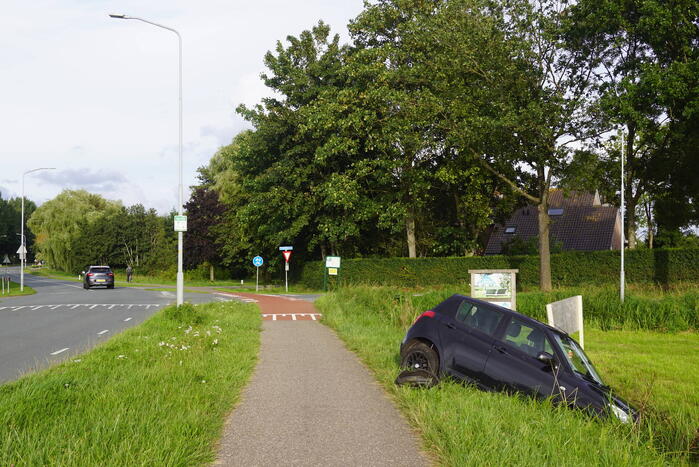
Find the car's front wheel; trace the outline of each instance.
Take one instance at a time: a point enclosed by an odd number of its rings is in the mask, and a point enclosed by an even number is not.
[[[439,376],[439,358],[437,352],[429,345],[423,342],[417,341],[409,345],[403,354],[403,357],[401,361],[401,367],[414,370],[419,369],[425,370],[436,376]]]

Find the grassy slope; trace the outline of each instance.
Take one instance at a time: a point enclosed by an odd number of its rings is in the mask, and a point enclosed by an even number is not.
[[[163,309],[140,326],[124,332],[88,353],[43,372],[26,376],[15,382],[0,386],[0,465],[202,465],[214,460],[214,446],[220,435],[225,416],[231,410],[256,363],[259,344],[260,314],[255,306],[229,302]]]
[[[592,420],[574,411],[547,407],[542,411],[542,402],[497,394],[485,393],[457,383],[445,382],[430,391],[396,387],[393,382],[398,371],[398,345],[414,316],[438,302],[445,292],[397,295],[390,289],[346,289],[319,299],[316,304],[324,314],[324,322],[330,325],[375,373],[377,378],[393,396],[408,418],[422,433],[426,449],[435,454],[442,465],[531,465],[552,464],[561,465],[600,464],[656,465],[667,461],[683,463],[688,459],[681,454],[668,457],[666,451],[679,451],[692,440],[691,427],[695,427],[699,419],[695,410],[697,398],[688,388],[695,386],[695,360],[681,360],[670,366],[662,364],[674,358],[676,349],[688,345],[699,345],[697,334],[671,335],[622,331],[611,333],[590,330],[587,339],[591,355],[610,384],[618,387],[623,395],[636,401],[647,400],[673,421],[654,419],[633,429],[616,423]],[[657,375],[653,391],[647,397],[643,379],[650,359],[658,363],[653,369]],[[675,393],[676,380],[682,380],[689,394]],[[671,342],[660,348],[648,345],[665,339]],[[630,347],[624,351],[614,347],[628,341]],[[638,357],[637,345],[645,349],[644,357]],[[659,436],[656,430],[665,432]]]

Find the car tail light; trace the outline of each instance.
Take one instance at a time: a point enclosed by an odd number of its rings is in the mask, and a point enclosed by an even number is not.
[[[110,277],[113,277],[113,273],[108,273],[106,274]]]
[[[93,276],[93,273],[87,273],[88,278],[89,277]]]
[[[435,312],[431,310],[429,310],[422,313],[422,314],[418,316],[413,324],[417,323],[421,318],[425,317],[434,318],[435,314]]]

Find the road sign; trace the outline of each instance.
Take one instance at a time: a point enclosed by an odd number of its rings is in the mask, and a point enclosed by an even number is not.
[[[186,216],[182,216],[176,215],[178,216],[174,216],[174,231],[179,232],[186,232],[187,230],[187,218]]]
[[[286,263],[289,263],[290,258],[292,253],[292,251],[288,250],[290,251],[282,251],[282,253],[285,259]]]
[[[252,261],[254,265],[254,266],[259,267],[263,265],[264,263],[263,258],[260,256],[255,256]]]
[[[340,268],[341,261],[341,257],[335,256],[327,256],[326,259],[326,267],[329,268]]]
[[[21,245],[17,251],[16,253],[20,254],[26,254],[27,252],[26,247],[23,245]]]
[[[3,260],[3,264],[10,264],[10,262],[9,258],[7,254],[6,253]]]
[[[279,249],[281,251],[291,251],[293,250],[293,246],[280,246]]]
[[[332,268],[328,268],[328,275],[338,276],[338,268],[334,268],[330,267]]]

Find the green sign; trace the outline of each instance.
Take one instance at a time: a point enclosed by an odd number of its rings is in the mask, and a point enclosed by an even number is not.
[[[179,232],[186,232],[187,230],[187,218],[186,216],[182,216],[176,215],[178,216],[174,216],[174,231]]]

